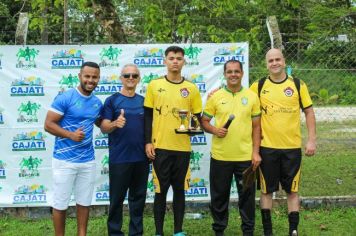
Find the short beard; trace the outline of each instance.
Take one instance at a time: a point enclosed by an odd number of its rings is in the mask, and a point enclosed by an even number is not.
[[[94,90],[90,91],[86,89],[85,88],[84,84],[81,83],[80,86],[83,92],[89,95],[93,92],[93,91]]]

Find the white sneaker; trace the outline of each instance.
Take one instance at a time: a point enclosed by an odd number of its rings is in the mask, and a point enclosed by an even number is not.
[[[297,230],[293,230],[291,235],[294,236],[298,236]]]

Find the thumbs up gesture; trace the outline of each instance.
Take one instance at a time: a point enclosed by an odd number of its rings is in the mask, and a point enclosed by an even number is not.
[[[85,137],[85,134],[83,130],[83,127],[79,127],[78,129],[73,132],[71,132],[70,137],[71,140],[78,142],[82,141]]]
[[[118,128],[123,128],[123,126],[124,126],[126,122],[126,118],[124,116],[124,111],[122,108],[120,111],[120,115],[118,117],[115,121],[113,121],[114,126]]]

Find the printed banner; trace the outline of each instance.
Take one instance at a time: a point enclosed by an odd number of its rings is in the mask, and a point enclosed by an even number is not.
[[[101,66],[101,79],[94,93],[104,102],[106,98],[112,94],[120,91],[122,87],[119,77],[123,65],[130,63],[136,64],[139,68],[141,73],[141,80],[136,92],[144,96],[149,82],[165,74],[166,70],[164,63],[164,51],[170,44],[135,44],[116,45],[55,45],[43,46],[37,45],[15,46],[0,46],[0,207],[50,206],[52,201],[52,172],[51,165],[54,142],[54,136],[44,131],[44,123],[47,112],[55,96],[79,85],[78,75],[80,66],[86,61],[95,61]],[[244,87],[248,87],[249,66],[249,54],[248,43],[228,43],[224,44],[180,44],[185,51],[186,64],[183,69],[182,73],[185,78],[196,84],[201,94],[204,105],[209,91],[224,84],[223,65],[227,60],[234,59],[240,60],[243,64],[244,75],[242,83]],[[209,168],[211,135],[204,134],[191,137],[192,150],[190,165],[192,176],[189,189],[185,193],[188,201],[210,200],[209,191]],[[93,136],[97,166],[97,177],[92,201],[92,205],[100,205],[109,204],[108,159],[108,136],[95,126]],[[147,202],[153,202],[154,188],[151,173],[148,179]],[[232,198],[238,197],[234,181],[231,190]],[[168,200],[172,200],[172,190],[168,194]],[[74,195],[71,200],[71,205],[76,204]]]

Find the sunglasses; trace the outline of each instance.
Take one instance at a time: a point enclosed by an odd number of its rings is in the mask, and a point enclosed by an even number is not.
[[[133,73],[125,73],[127,74],[122,74],[122,77],[126,79],[129,79],[131,77],[134,79],[138,79],[139,78],[139,74]]]

